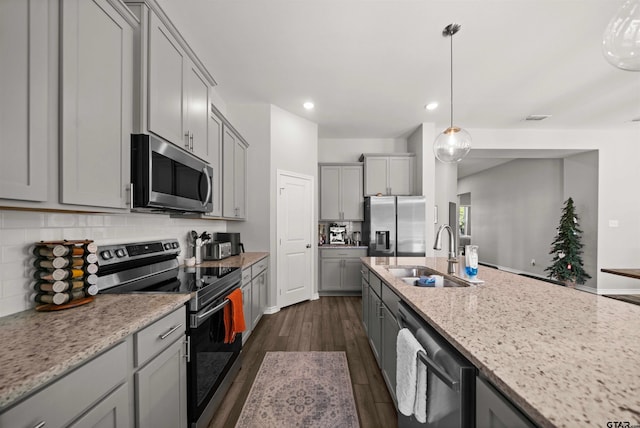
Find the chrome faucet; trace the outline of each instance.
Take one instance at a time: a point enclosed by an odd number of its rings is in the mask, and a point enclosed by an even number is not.
[[[447,273],[452,274],[456,272],[454,264],[458,262],[456,256],[455,236],[450,226],[446,224],[442,224],[438,230],[436,235],[436,239],[434,244],[433,249],[438,250],[442,250],[441,237],[443,230],[447,229],[449,234],[449,242],[448,265]]]

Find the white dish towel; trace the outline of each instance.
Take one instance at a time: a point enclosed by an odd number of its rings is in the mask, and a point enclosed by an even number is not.
[[[414,336],[406,327],[399,331],[397,338],[397,362],[396,385],[396,394],[399,411],[406,416],[410,416],[414,414],[417,421],[421,423],[426,423],[426,404],[427,382],[427,373],[425,364],[419,360],[417,355],[419,351],[426,352]]]

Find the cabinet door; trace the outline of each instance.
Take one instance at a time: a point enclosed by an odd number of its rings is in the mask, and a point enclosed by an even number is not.
[[[341,220],[341,215],[341,170],[341,166],[321,166],[320,171],[320,220]]]
[[[170,427],[186,428],[187,424],[186,403],[186,362],[183,351],[184,342],[180,338],[135,374],[137,407],[137,426],[141,428]]]
[[[415,157],[389,157],[389,186],[391,195],[413,195],[414,191],[414,171]]]
[[[210,150],[208,134],[209,108],[210,104],[209,95],[209,87],[205,79],[192,61],[188,60],[186,73],[186,131],[189,135],[189,139],[190,151],[195,155],[208,162],[211,155]]]
[[[375,195],[379,193],[383,195],[388,195],[388,178],[387,180],[388,172],[388,158],[384,157],[367,157],[365,160],[365,177],[364,181],[365,189],[364,195]]]
[[[245,321],[246,330],[242,333],[243,344],[246,342],[252,329],[252,318],[251,314],[252,302],[252,289],[250,281],[249,284],[242,286],[243,304],[243,313]]]
[[[362,277],[362,319],[365,332],[368,332],[369,326],[368,328],[369,320],[369,284]]]
[[[62,203],[118,208],[126,208],[129,179],[130,137],[133,127],[132,119],[133,115],[133,18],[114,8],[109,0],[62,0],[61,5],[61,198]]]
[[[341,194],[342,220],[363,221],[364,217],[363,178],[363,166],[343,166],[341,180]]]
[[[236,138],[236,142],[234,154],[234,198],[236,209],[236,213],[235,217],[243,219],[246,218],[246,203],[247,187],[246,189],[247,182],[246,178],[247,170],[246,166],[247,162],[247,147],[240,141]]]
[[[263,315],[267,307],[268,301],[268,289],[269,279],[268,270],[264,270],[260,275],[260,311]]]
[[[186,102],[183,87],[183,75],[187,58],[183,50],[169,31],[154,13],[151,13],[149,22],[150,30],[148,77],[148,126],[150,131],[177,145],[186,149],[189,145],[189,139],[185,136],[184,109]]]
[[[222,216],[222,134],[222,120],[212,112],[209,117],[208,129],[209,149],[209,155],[207,160],[213,168],[212,187],[212,200],[213,208],[211,212],[206,214],[210,216],[217,217]]]
[[[368,330],[370,342],[374,356],[379,366],[381,361],[380,355],[381,345],[381,330],[382,330],[380,317],[381,305],[380,297],[378,296],[370,289],[369,296],[369,328]]]
[[[40,0],[0,1],[0,84],[0,131],[0,198],[36,201],[47,201],[48,169],[47,165],[48,153],[48,75],[49,2]]]
[[[513,428],[531,428],[535,426],[499,392],[496,390],[482,378],[476,377],[476,428],[502,428],[506,427]]]
[[[396,347],[396,342],[399,329],[398,324],[396,319],[386,306],[382,304],[382,312],[383,316],[382,325],[382,350],[381,348],[382,371],[392,396],[395,401],[396,377],[397,354]]]
[[[355,291],[360,290],[361,286],[361,280],[362,276],[361,273],[362,263],[359,258],[354,258],[352,259],[344,259],[343,262],[341,289],[345,291]]]
[[[224,217],[235,217],[236,210],[234,198],[235,198],[235,181],[234,183],[235,175],[234,169],[235,165],[234,155],[236,142],[233,134],[228,128],[223,128],[223,159],[222,163],[223,181],[223,198],[222,208]]]
[[[117,389],[97,404],[74,423],[69,426],[69,428],[125,428],[130,425],[129,400],[129,389],[126,383]]]
[[[255,329],[263,313],[260,310],[260,295],[261,289],[259,285],[258,276],[252,280],[251,291],[251,323],[252,329]]]
[[[321,278],[320,291],[335,290],[341,290],[343,259],[323,259],[321,261]]]

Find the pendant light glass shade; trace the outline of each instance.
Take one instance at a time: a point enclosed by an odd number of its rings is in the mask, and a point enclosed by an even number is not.
[[[453,36],[460,30],[460,25],[453,23],[445,27],[442,33],[443,37],[451,37],[451,66],[450,83],[451,104],[450,127],[444,130],[436,139],[433,146],[434,154],[439,161],[446,163],[453,163],[461,161],[469,152],[471,147],[471,136],[467,131],[459,127],[453,126]]]
[[[629,71],[640,71],[640,0],[626,0],[617,13],[612,19],[604,32],[602,49],[605,59],[614,66],[621,69]]]
[[[465,130],[458,127],[450,127],[443,131],[436,139],[433,147],[436,158],[442,162],[449,163],[453,163],[458,162],[464,158],[469,152],[471,147],[471,135]]]

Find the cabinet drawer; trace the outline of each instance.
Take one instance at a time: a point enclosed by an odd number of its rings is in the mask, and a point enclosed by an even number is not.
[[[398,308],[399,303],[400,299],[385,283],[382,283],[381,292],[382,293],[381,297],[383,302],[387,307],[396,319],[397,318]]]
[[[127,359],[126,344],[123,342],[91,360],[4,413],[0,414],[0,427],[31,428],[44,422],[46,427],[56,427],[67,426],[69,422],[88,408],[120,384],[124,383],[127,375]]]
[[[251,267],[246,267],[248,268],[243,269],[242,274],[242,286],[244,286],[249,283],[250,283],[252,276],[252,271]]]
[[[321,248],[319,253],[321,258],[358,258],[367,256],[367,249],[349,248],[343,248],[345,249],[337,248]]]
[[[381,280],[374,274],[372,273],[370,276],[369,281],[370,287],[380,298],[382,291],[381,293],[382,284]]]
[[[368,283],[369,282],[370,274],[370,270],[363,264],[361,268],[362,279]]]
[[[261,260],[252,265],[251,270],[252,274],[252,278],[254,278],[268,267],[268,258],[265,258]]]
[[[182,307],[150,325],[135,334],[135,366],[138,367],[142,365],[175,341],[175,340],[184,336],[186,329],[186,308]]]

